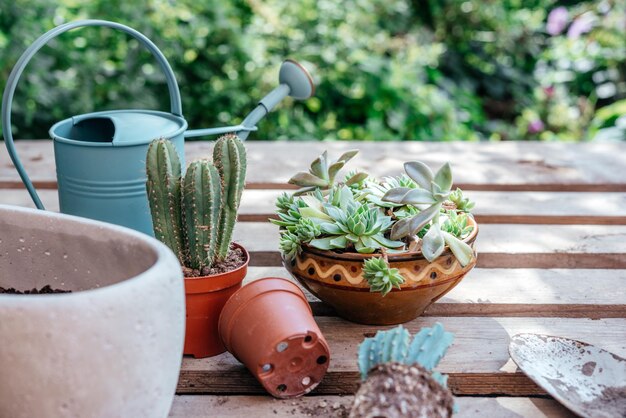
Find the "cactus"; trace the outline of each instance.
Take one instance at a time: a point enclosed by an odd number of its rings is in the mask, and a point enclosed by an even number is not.
[[[423,328],[411,339],[409,332],[401,326],[385,331],[380,331],[372,338],[366,338],[359,347],[358,360],[363,382],[355,396],[350,415],[351,418],[375,416],[395,417],[406,416],[451,417],[456,408],[451,392],[447,387],[447,376],[431,371],[439,362],[452,342],[453,334],[446,332],[440,324],[436,323],[432,328]]]
[[[219,174],[216,168],[208,160],[200,160],[190,164],[184,177],[182,197],[183,215],[187,248],[189,253],[188,267],[200,270],[213,264],[218,248],[218,236],[220,217],[220,212],[224,205]]]
[[[216,141],[213,153],[213,161],[218,171],[221,178],[222,188],[224,198],[220,216],[217,249],[217,257],[221,259],[225,258],[230,248],[234,228],[236,221],[238,209],[241,201],[241,196],[245,185],[246,167],[247,169],[245,148],[236,135],[224,135]]]
[[[430,372],[437,365],[453,341],[453,334],[446,332],[441,324],[437,323],[431,328],[422,328],[410,342],[410,333],[401,326],[385,331],[379,331],[374,337],[365,339],[359,347],[358,360],[361,375],[364,381],[369,371],[378,364],[393,362],[409,365],[418,364]],[[445,388],[447,377],[438,373],[433,373],[433,377]]]
[[[161,138],[152,142],[149,147],[146,160],[147,178],[147,191],[153,224],[153,228],[156,238],[166,244],[177,256],[181,264],[185,264],[187,256],[185,249],[182,227],[181,208],[180,202],[181,198],[181,163],[177,152],[173,144],[168,140]]]
[[[155,236],[177,254],[182,266],[202,272],[218,261],[225,258],[230,248],[232,234],[244,184],[246,167],[245,150],[240,140],[235,135],[228,135],[217,140],[213,163],[207,160],[196,161],[190,164],[183,179],[180,160],[172,143],[166,139],[156,139],[149,146],[146,162],[147,172],[147,188]]]

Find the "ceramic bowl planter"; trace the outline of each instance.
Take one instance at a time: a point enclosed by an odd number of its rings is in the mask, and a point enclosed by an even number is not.
[[[288,280],[276,278],[265,278],[248,284],[234,294],[226,304],[220,317],[219,328],[220,334],[227,349],[248,368],[270,394],[279,398],[288,398],[302,395],[311,391],[319,384],[329,365],[330,355],[328,346],[312,315],[307,299],[299,288]]]
[[[399,290],[395,288],[384,297],[378,292],[371,292],[369,284],[363,277],[363,261],[373,255],[353,253],[339,253],[315,249],[304,245],[301,252],[292,260],[284,260],[284,265],[293,277],[318,298],[333,307],[339,316],[354,322],[371,325],[393,325],[407,322],[421,315],[425,309],[455,287],[476,264],[476,256],[474,244],[478,231],[475,221],[471,218],[471,223],[474,227],[473,231],[465,240],[474,250],[474,257],[464,268],[447,248],[438,258],[429,263],[421,253],[389,254],[388,259],[391,268],[397,268],[405,279]]]
[[[14,418],[79,416],[84,417],[164,417],[168,415],[178,379],[183,348],[185,311],[183,281],[179,263],[170,250],[154,239],[128,229],[85,219],[28,209],[0,206],[0,286],[5,288],[30,289],[48,286],[73,292],[53,295],[22,295],[0,294],[0,416]]]
[[[241,246],[237,244],[232,244],[242,250],[246,257],[245,263],[234,270],[216,275],[192,278],[185,278],[186,305],[187,307],[186,332],[184,350],[184,354],[192,355],[196,358],[202,358],[217,355],[226,351],[218,333],[218,323],[220,314],[225,304],[236,291],[241,288],[241,284],[246,275],[249,258],[248,252]]]

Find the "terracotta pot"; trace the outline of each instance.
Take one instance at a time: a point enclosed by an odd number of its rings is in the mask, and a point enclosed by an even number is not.
[[[370,292],[369,285],[362,275],[362,264],[365,259],[379,255],[370,255],[354,253],[341,253],[319,250],[306,246],[294,260],[282,260],[289,273],[319,299],[333,307],[338,315],[350,321],[371,325],[394,325],[407,322],[421,315],[425,309],[456,286],[476,263],[476,254],[467,266],[462,267],[448,248],[432,263],[425,259],[421,253],[390,254],[388,258],[391,268],[398,268],[405,280],[400,289],[395,288],[384,297],[379,293]],[[474,230],[465,240],[473,249],[478,230],[477,224],[470,217],[470,224],[474,225]]]
[[[185,342],[184,347],[184,354],[199,358],[214,356],[226,351],[218,333],[218,321],[223,308],[227,301],[235,292],[241,288],[241,284],[247,273],[247,269],[250,257],[245,248],[238,244],[232,244],[236,247],[241,249],[247,258],[243,265],[231,271],[215,275],[190,278],[185,278],[186,305],[187,309]]]
[[[177,259],[169,249],[155,239],[129,229],[96,221],[48,212],[0,205],[0,286],[25,290],[49,285],[53,288],[69,290],[73,293],[17,295],[0,294],[0,417],[167,417],[179,377],[184,337],[184,294],[182,273]]]
[[[271,395],[280,398],[287,398],[299,396],[309,392],[317,386],[323,377],[329,365],[330,355],[328,345],[313,318],[310,306],[303,292],[294,284],[288,280],[277,278],[264,278],[250,283],[234,294],[225,306],[220,318],[219,331],[226,348],[240,361],[245,365]]]

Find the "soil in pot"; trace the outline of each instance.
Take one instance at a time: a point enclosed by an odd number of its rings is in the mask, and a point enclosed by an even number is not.
[[[0,287],[0,294],[14,294],[18,295],[33,294],[50,294],[67,293],[71,293],[71,290],[55,289],[52,288],[51,285],[46,285],[39,289],[34,288],[30,290],[26,290],[22,291],[16,289],[12,287],[8,288]]]
[[[183,271],[185,278],[191,278],[207,276],[212,276],[217,274],[226,273],[235,269],[243,265],[247,260],[247,256],[241,247],[233,246],[225,259],[208,268],[204,267],[201,271],[197,269],[192,269],[187,267],[183,267]]]
[[[218,326],[219,317],[224,306],[231,295],[241,288],[241,284],[246,275],[249,256],[246,250],[238,244],[233,244],[226,259],[203,272],[194,271],[186,272],[185,282],[186,300],[186,330],[184,354],[199,358],[214,356],[227,351],[219,337]],[[207,273],[210,275],[198,276],[192,275]]]

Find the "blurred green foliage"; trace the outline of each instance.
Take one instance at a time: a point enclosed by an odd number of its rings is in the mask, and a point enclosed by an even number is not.
[[[134,0],[0,0],[0,82],[4,83],[21,52],[39,36],[58,24],[82,18],[98,18],[122,22],[144,33],[160,47],[174,68],[182,92],[184,113],[192,129],[238,123],[263,95],[276,86],[279,63],[288,56],[301,61],[312,70],[318,84],[316,96],[302,103],[287,101],[263,121],[251,139],[432,140],[501,140],[534,139],[547,140],[622,139],[626,138],[626,2],[615,0],[574,1],[532,0]],[[12,108],[15,137],[45,137],[52,123],[72,115],[111,108],[170,108],[164,78],[150,56],[137,42],[109,29],[87,28],[66,33],[43,49],[30,64],[19,85]]]

